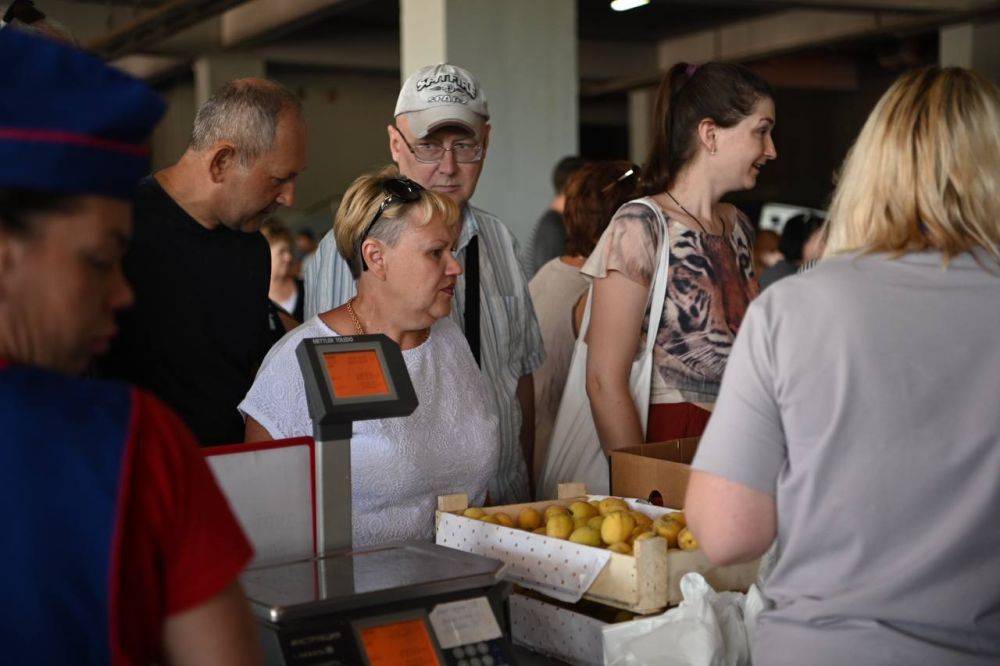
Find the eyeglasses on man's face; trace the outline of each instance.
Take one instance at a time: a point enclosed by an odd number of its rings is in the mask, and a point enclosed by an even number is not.
[[[411,144],[400,129],[396,127],[397,132],[418,162],[429,164],[439,163],[443,158],[446,152],[452,152],[457,163],[473,163],[481,160],[483,153],[482,144],[470,139],[462,139],[454,141],[449,148],[439,142],[427,139],[420,139]]]
[[[357,242],[358,252],[362,262],[362,270],[369,270],[365,261],[359,249],[375,224],[386,210],[392,205],[412,203],[419,200],[424,189],[421,185],[403,176],[384,180],[382,187],[385,196],[379,208],[367,226]]]

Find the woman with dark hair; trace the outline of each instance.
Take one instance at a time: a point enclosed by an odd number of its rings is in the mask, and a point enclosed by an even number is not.
[[[271,272],[269,290],[269,300],[298,323],[303,322],[304,294],[303,281],[295,277],[294,270],[293,238],[290,230],[277,220],[269,219],[262,225],[261,232],[268,241],[271,255]]]
[[[807,244],[818,232],[823,222],[822,218],[816,217],[807,213],[792,216],[787,220],[782,230],[778,245],[782,258],[763,272],[760,276],[760,288],[763,290],[778,280],[795,274],[803,263],[818,258],[814,256],[806,256]]]
[[[589,285],[588,281],[579,271],[599,240],[615,211],[635,194],[639,168],[626,160],[588,163],[572,175],[565,188],[565,204],[563,221],[566,233],[564,254],[544,264],[529,283],[529,290],[542,334],[546,355],[545,362],[534,372],[535,416],[535,444],[533,469],[537,478],[543,471],[549,442],[566,381],[578,328],[573,308]]]
[[[697,67],[680,63],[669,70],[660,86],[655,111],[655,139],[641,178],[646,197],[620,207],[582,272],[594,278],[587,370],[587,388],[595,424],[605,452],[642,442],[700,435],[705,426],[718,390],[730,348],[748,304],[758,290],[753,264],[751,223],[738,209],[719,200],[729,192],[753,188],[762,166],[777,157],[771,134],[775,121],[774,98],[766,81],[742,66],[714,62]],[[644,432],[645,414],[639,414],[629,390],[631,364],[644,343],[643,331],[651,316],[659,319],[653,353],[648,429]],[[650,312],[650,288],[663,242],[669,243],[666,295],[662,311]],[[661,238],[661,221],[668,237]]]

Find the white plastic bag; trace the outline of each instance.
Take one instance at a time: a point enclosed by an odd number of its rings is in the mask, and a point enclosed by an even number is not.
[[[606,494],[610,492],[608,459],[598,438],[586,390],[587,345],[585,340],[589,325],[593,290],[591,286],[563,393],[536,493],[539,499],[556,498],[559,482],[581,482],[586,484],[587,491],[593,494]],[[651,287],[649,323],[644,349],[632,364],[629,386],[631,394],[639,412],[643,434],[646,430],[652,373],[652,348],[655,342],[665,299],[669,256],[669,242],[665,219],[659,206],[649,198],[634,200],[652,209],[659,223],[661,243],[655,278]],[[611,227],[604,233],[612,233]]]
[[[678,607],[657,616],[609,626],[603,629],[604,663],[608,666],[750,666],[750,650],[743,612],[746,595],[733,592],[716,593],[700,574],[688,573],[682,579],[680,584],[684,599]]]

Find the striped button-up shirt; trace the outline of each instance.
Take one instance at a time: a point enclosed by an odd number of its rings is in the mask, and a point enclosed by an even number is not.
[[[500,419],[500,468],[489,489],[492,501],[499,504],[530,501],[527,469],[520,443],[521,411],[515,394],[519,378],[534,372],[544,358],[542,338],[527,287],[527,281],[518,259],[516,242],[507,228],[495,216],[467,204],[464,209],[463,223],[455,256],[464,269],[467,244],[475,236],[479,236],[480,292],[480,339],[482,371],[492,392]],[[331,231],[324,236],[305,270],[305,318],[338,307],[356,294],[356,284],[347,264],[339,254]],[[460,327],[464,329],[465,273],[458,277],[451,316]]]

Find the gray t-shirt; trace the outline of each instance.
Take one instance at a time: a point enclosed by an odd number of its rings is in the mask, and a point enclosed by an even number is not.
[[[1000,664],[1000,266],[982,256],[992,275],[965,254],[943,270],[939,254],[928,252],[891,260],[883,256],[845,257],[824,261],[808,273],[781,280],[752,303],[734,344],[714,412],[692,466],[776,496],[779,558],[765,590],[776,606],[759,617],[754,664]]]
[[[563,221],[563,216],[555,210],[547,209],[539,219],[524,252],[524,260],[526,272],[529,278],[533,277],[544,264],[564,254],[567,237]]]

